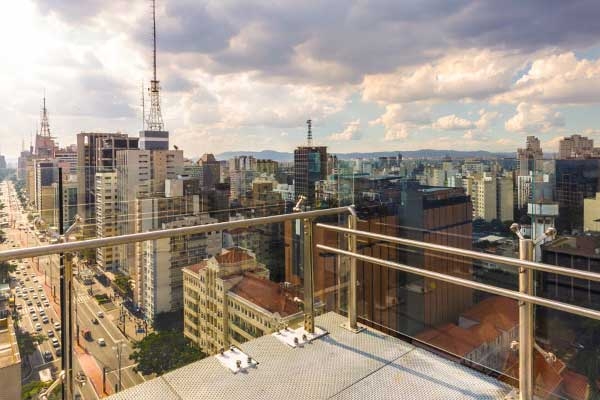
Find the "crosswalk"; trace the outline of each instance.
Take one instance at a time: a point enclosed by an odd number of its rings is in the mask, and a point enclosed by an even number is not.
[[[81,294],[77,294],[75,298],[75,302],[79,304],[86,302],[90,299],[90,296],[88,294],[82,293]]]

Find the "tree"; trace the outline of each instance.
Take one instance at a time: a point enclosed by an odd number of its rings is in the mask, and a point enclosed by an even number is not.
[[[9,277],[9,273],[13,273],[16,269],[16,265],[10,263],[5,261],[1,261],[3,262],[0,262],[0,282],[7,282]]]
[[[51,382],[32,381],[22,386],[21,393],[21,400],[30,400],[37,399],[40,392],[50,386]]]
[[[117,287],[123,296],[127,298],[127,297],[132,298],[133,296],[133,288],[132,281],[125,275],[121,273],[117,273],[113,282]]]
[[[133,344],[134,351],[129,358],[137,362],[137,370],[146,375],[151,374],[161,375],[167,372],[203,358],[206,356],[196,347],[189,342],[181,333],[174,331],[165,331],[157,333],[153,332],[140,341]]]
[[[44,342],[48,338],[44,335],[40,334],[33,334],[29,332],[20,330],[17,334],[17,341],[21,358],[24,359],[33,354],[37,350],[36,345]]]

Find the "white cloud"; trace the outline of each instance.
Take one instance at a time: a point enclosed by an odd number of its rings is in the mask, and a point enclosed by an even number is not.
[[[431,63],[424,64],[415,68],[401,68],[392,73],[365,75],[363,82],[363,98],[370,101],[402,103],[423,100],[431,100],[438,101],[445,100],[482,99],[509,89],[512,80],[518,69],[522,67],[527,58],[522,55],[486,50],[471,49],[454,53]]]
[[[499,113],[495,111],[486,111],[485,109],[481,109],[480,111],[479,109],[479,116],[480,116],[479,120],[475,122],[477,129],[481,130],[485,130],[489,128],[495,121],[499,116]]]
[[[369,122],[370,126],[379,125],[383,125],[385,133],[384,138],[387,141],[403,139],[407,138],[412,131],[417,130],[425,126],[429,125],[431,120],[429,107],[414,103],[412,104],[387,104],[385,113],[378,118]]]
[[[356,140],[360,139],[362,135],[360,131],[360,118],[347,124],[345,129],[341,132],[335,133],[330,136],[329,135],[329,139],[335,141],[339,141]]]
[[[498,102],[526,102],[556,104],[577,104],[596,103],[600,102],[598,95],[600,91],[600,60],[591,61],[586,59],[578,60],[573,52],[551,55],[535,60],[525,75],[520,78],[508,92],[497,96],[493,101]]]
[[[518,112],[511,118],[505,122],[505,129],[512,132],[546,132],[552,129],[565,126],[565,122],[561,113],[554,110],[551,107],[543,105],[526,103],[519,103],[516,110]]]
[[[475,123],[473,121],[469,120],[459,117],[454,114],[439,117],[432,125],[432,128],[442,130],[464,130],[471,129],[475,127]]]

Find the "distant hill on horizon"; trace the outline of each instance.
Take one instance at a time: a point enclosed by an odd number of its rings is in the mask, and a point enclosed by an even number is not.
[[[381,157],[391,157],[396,156],[399,152],[405,158],[414,158],[440,159],[446,156],[457,159],[464,158],[484,158],[507,157],[515,157],[516,153],[506,152],[501,152],[495,153],[482,150],[472,151],[442,150],[425,149],[413,151],[405,151],[369,152],[333,153],[340,159],[372,158]],[[271,150],[263,150],[261,151],[230,151],[217,154],[214,157],[219,160],[226,160],[234,157],[243,155],[252,156],[259,159],[270,159],[280,162],[293,161],[293,152],[282,152]]]

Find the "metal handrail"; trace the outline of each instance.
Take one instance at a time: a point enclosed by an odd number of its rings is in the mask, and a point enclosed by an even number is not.
[[[66,253],[82,250],[113,246],[151,240],[201,233],[205,233],[229,229],[244,228],[265,224],[276,223],[299,219],[313,219],[318,217],[345,214],[354,214],[353,206],[300,212],[248,219],[244,220],[232,221],[186,227],[174,228],[108,237],[90,239],[73,242],[62,243],[19,249],[13,249],[0,251],[0,262],[15,259],[43,256],[55,254]]]
[[[519,259],[480,253],[469,250],[357,230],[355,225],[349,224],[348,228],[319,223],[317,227],[345,234],[349,237],[353,237],[352,246],[349,251],[320,244],[315,245],[319,249],[332,253],[349,257],[354,263],[353,268],[356,268],[356,259],[398,270],[514,299],[519,301],[519,341],[515,342],[519,349],[519,400],[530,400],[534,398],[533,355],[534,349],[544,352],[535,342],[533,305],[538,305],[589,318],[600,320],[600,311],[552,300],[534,295],[533,282],[533,271],[536,270],[600,282],[600,274],[554,266],[533,262],[533,252],[535,244],[533,240],[520,237],[519,244]],[[519,279],[519,291],[510,290],[445,274],[356,253],[356,236],[428,250],[494,262],[517,267]],[[356,311],[357,305],[356,296],[352,297],[352,292],[356,290],[356,279],[351,277],[349,288],[348,325],[356,327]],[[544,356],[551,359],[555,355],[545,352]]]
[[[484,253],[448,246],[401,238],[374,233],[327,224],[317,222],[316,226],[332,231],[354,235],[413,247],[445,253],[450,253],[455,256],[463,256],[488,261],[519,268],[521,267],[534,270],[562,275],[570,277],[600,282],[600,274],[591,272],[556,266],[513,258]]]
[[[406,265],[369,256],[359,254],[325,245],[317,244],[316,248],[341,255],[352,257],[366,262],[383,266],[421,276],[475,289],[502,296],[508,297],[513,299],[530,303],[594,319],[600,320],[600,311],[551,300],[541,297],[524,294],[513,290],[503,288],[445,274]]]

